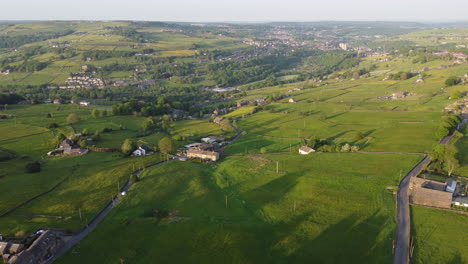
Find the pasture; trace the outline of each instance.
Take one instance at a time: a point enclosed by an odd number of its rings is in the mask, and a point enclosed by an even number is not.
[[[304,262],[313,259],[321,263],[391,263],[392,255],[391,251],[395,214],[393,193],[385,188],[398,185],[400,170],[407,171],[418,161],[419,157],[393,155],[332,154],[323,153],[306,157],[292,154],[274,155],[263,155],[262,159],[245,157],[228,157],[218,164],[208,165],[174,162],[147,170],[142,175],[142,180],[131,188],[128,194],[95,231],[61,259],[58,263],[73,263],[95,261],[101,263],[112,263],[119,259],[134,263],[145,263],[156,258],[162,263],[174,262],[183,263],[256,263],[268,261],[275,263]],[[276,166],[274,161],[279,161],[280,175],[274,172]],[[166,217],[158,217],[159,212],[166,212]],[[342,166],[333,166],[338,159]],[[139,239],[132,239],[137,233]]]

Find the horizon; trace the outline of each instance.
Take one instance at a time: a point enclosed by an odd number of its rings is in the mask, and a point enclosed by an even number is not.
[[[466,20],[465,11],[468,7],[468,2],[461,2],[457,0],[447,0],[443,2],[436,0],[414,0],[410,2],[403,0],[381,0],[377,2],[369,0],[331,0],[325,1],[313,0],[309,1],[301,0],[280,1],[254,0],[240,0],[236,1],[216,0],[201,0],[195,3],[189,0],[176,0],[169,2],[154,2],[146,0],[135,0],[130,2],[122,0],[104,0],[100,1],[84,0],[77,2],[62,0],[46,0],[31,2],[27,0],[16,0],[18,1],[4,3],[0,12],[0,20],[31,20],[35,21],[50,20],[88,20],[92,21],[111,20],[196,22],[263,22],[282,21],[286,22],[303,21],[390,21],[449,22]]]

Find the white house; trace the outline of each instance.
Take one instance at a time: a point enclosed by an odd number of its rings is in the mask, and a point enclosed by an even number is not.
[[[303,155],[307,155],[311,153],[315,152],[315,150],[307,146],[301,146],[303,147],[299,148],[299,154]]]
[[[133,155],[136,156],[145,156],[146,154],[146,150],[144,148],[140,147],[138,147],[138,150],[137,148],[134,152],[133,150]]]
[[[80,103],[80,106],[87,106],[91,104],[89,101],[80,101],[79,105]]]

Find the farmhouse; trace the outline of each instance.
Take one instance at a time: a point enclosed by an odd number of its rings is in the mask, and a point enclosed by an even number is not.
[[[72,145],[73,147],[73,143],[70,139],[66,139],[64,140],[60,143],[59,148],[60,149],[66,150],[67,149],[71,149]]]
[[[64,242],[64,238],[65,234],[59,231],[45,230],[47,231],[42,232],[38,238],[25,250],[14,256],[10,259],[8,263],[13,264],[39,263],[45,263],[46,260],[50,258],[51,254],[55,253],[59,248],[63,246]]]
[[[62,100],[60,99],[55,99],[53,102],[53,104],[62,104]]]
[[[207,136],[209,137],[201,138],[201,140],[202,142],[211,144],[217,142],[217,141],[221,141],[225,139],[224,138],[219,136]]]
[[[24,245],[22,244],[6,242],[7,241],[0,241],[0,256],[6,261],[13,255],[18,253],[22,251],[24,247]]]
[[[215,161],[219,160],[219,154],[218,152],[210,151],[197,150],[191,149],[192,150],[187,150],[187,157],[190,158],[199,158],[204,160],[208,160]]]
[[[237,101],[237,106],[238,108],[244,106],[251,104],[253,101],[251,100],[239,100],[241,101]]]
[[[303,155],[307,155],[311,153],[315,152],[315,150],[307,146],[301,146],[303,147],[299,148],[299,154]]]
[[[87,106],[91,104],[89,101],[80,101],[79,105],[80,103],[80,106]]]
[[[214,123],[219,124],[225,119],[222,117],[216,117],[213,121]]]
[[[63,155],[71,156],[74,155],[78,156],[80,155],[84,155],[88,153],[88,151],[87,149],[77,148],[72,148],[68,149],[64,149]]]
[[[406,97],[406,93],[404,92],[396,92],[392,94],[392,99],[402,99]]]
[[[135,151],[134,150],[132,154],[135,156],[143,156],[147,155],[148,149],[146,146],[142,146],[138,147]]]
[[[415,177],[411,178],[409,190],[410,190],[410,202],[419,205],[429,206],[443,208],[451,208],[453,194],[445,191],[446,185],[442,183],[438,182]]]

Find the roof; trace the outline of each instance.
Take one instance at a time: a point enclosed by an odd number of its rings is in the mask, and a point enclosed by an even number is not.
[[[298,150],[305,152],[311,152],[315,150],[307,146],[303,146]]]
[[[210,155],[215,156],[219,155],[219,153],[212,151],[195,150],[191,149],[192,150],[187,150],[187,154],[191,154],[206,155]]]

